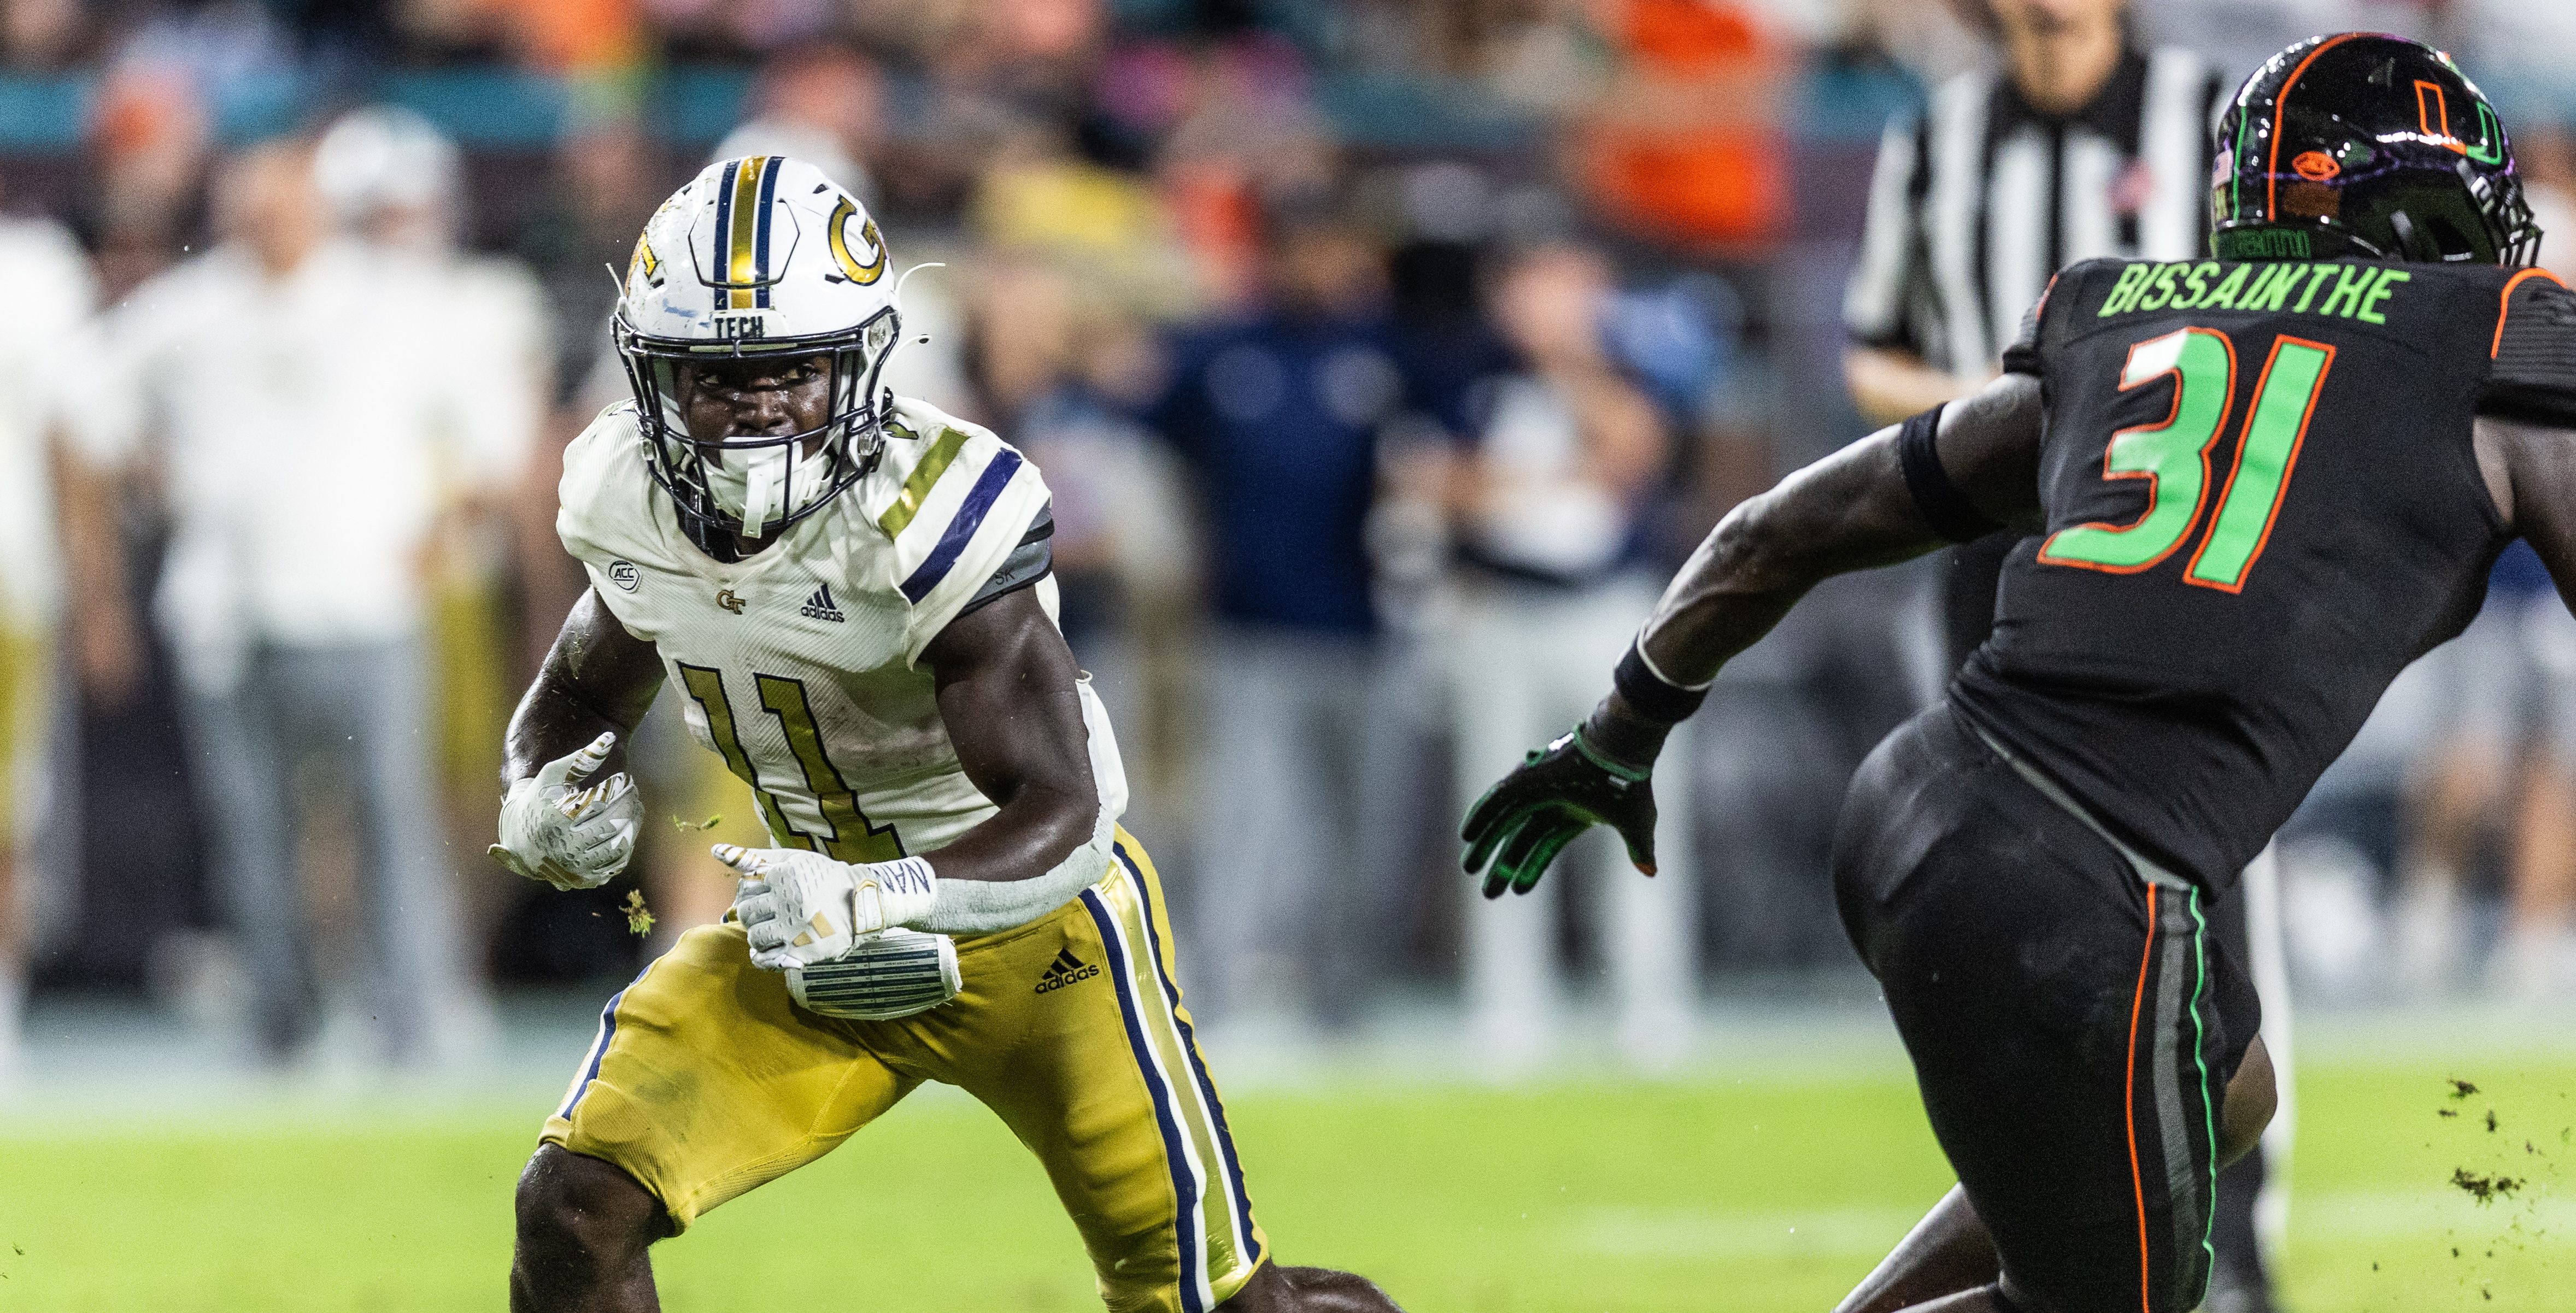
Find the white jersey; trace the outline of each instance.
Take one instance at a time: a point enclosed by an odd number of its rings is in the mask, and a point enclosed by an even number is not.
[[[1036,468],[989,431],[900,397],[881,459],[859,482],[749,559],[729,564],[709,558],[685,535],[670,497],[653,480],[631,402],[608,408],[566,451],[557,531],[604,603],[631,635],[655,645],[692,734],[754,788],[773,844],[820,851],[842,861],[879,861],[937,850],[992,814],[996,807],[964,775],[935,701],[932,674],[917,663],[923,650],[976,597],[1046,512],[1050,496]],[[1105,713],[1085,680],[1080,690],[1105,830],[1124,809],[1127,789]],[[1036,585],[1052,616],[1055,581]]]
[[[13,314],[0,317],[0,628],[40,628],[49,625],[59,601],[58,559],[48,441],[61,411],[60,391],[66,366],[86,342],[96,293],[88,262],[69,234],[53,223],[0,218],[0,284],[15,289]]]
[[[306,647],[407,641],[420,632],[429,607],[421,554],[454,494],[471,491],[504,498],[519,485],[533,434],[529,400],[514,422],[506,404],[525,372],[481,349],[459,358],[439,350],[458,336],[463,303],[437,262],[349,239],[332,239],[284,274],[271,274],[245,246],[223,245],[155,276],[106,317],[104,350],[81,405],[66,413],[67,430],[101,464],[151,459],[159,468],[175,525],[155,607],[194,688],[220,691],[240,676],[246,655],[260,644]]]

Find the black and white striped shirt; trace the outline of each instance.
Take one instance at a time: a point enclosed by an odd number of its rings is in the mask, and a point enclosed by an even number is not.
[[[1926,112],[1890,123],[1876,163],[1860,262],[1848,289],[1845,320],[1855,344],[1911,351],[1934,367],[1981,379],[1988,374],[2056,269],[2098,255],[2185,260],[2206,254],[2212,124],[2229,89],[2208,61],[2170,46],[2145,53],[2126,49],[2111,79],[2093,101],[2072,115],[2052,117],[2029,106],[2008,78],[1991,69],[1962,75],[1940,88]]]

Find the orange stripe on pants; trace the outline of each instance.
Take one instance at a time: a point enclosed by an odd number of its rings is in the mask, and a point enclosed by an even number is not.
[[[2135,1117],[2135,1060],[2145,986],[2152,962],[2158,915],[2155,886],[2146,885],[2148,923],[2147,933],[2133,1006],[2128,1042],[2126,1087],[2124,1094],[2129,1156],[2138,1217],[2141,1263],[2141,1313],[2153,1313],[2147,1215],[2143,1195],[2143,1179],[2138,1156]]]

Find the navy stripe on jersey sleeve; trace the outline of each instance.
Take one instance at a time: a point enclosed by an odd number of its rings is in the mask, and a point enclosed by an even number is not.
[[[928,556],[899,587],[908,601],[918,605],[948,574],[1023,461],[1017,451],[1004,446],[984,470]]]
[[[2576,427],[2576,294],[2544,271],[2526,270],[2517,274],[2502,298],[2499,323],[2493,340],[2491,368],[2477,406],[2479,413],[2553,426]]]

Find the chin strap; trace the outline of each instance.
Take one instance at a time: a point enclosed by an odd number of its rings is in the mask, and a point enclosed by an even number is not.
[[[762,537],[772,522],[783,517],[789,495],[789,485],[793,468],[792,447],[761,449],[747,456],[742,519],[744,536],[756,538]]]

